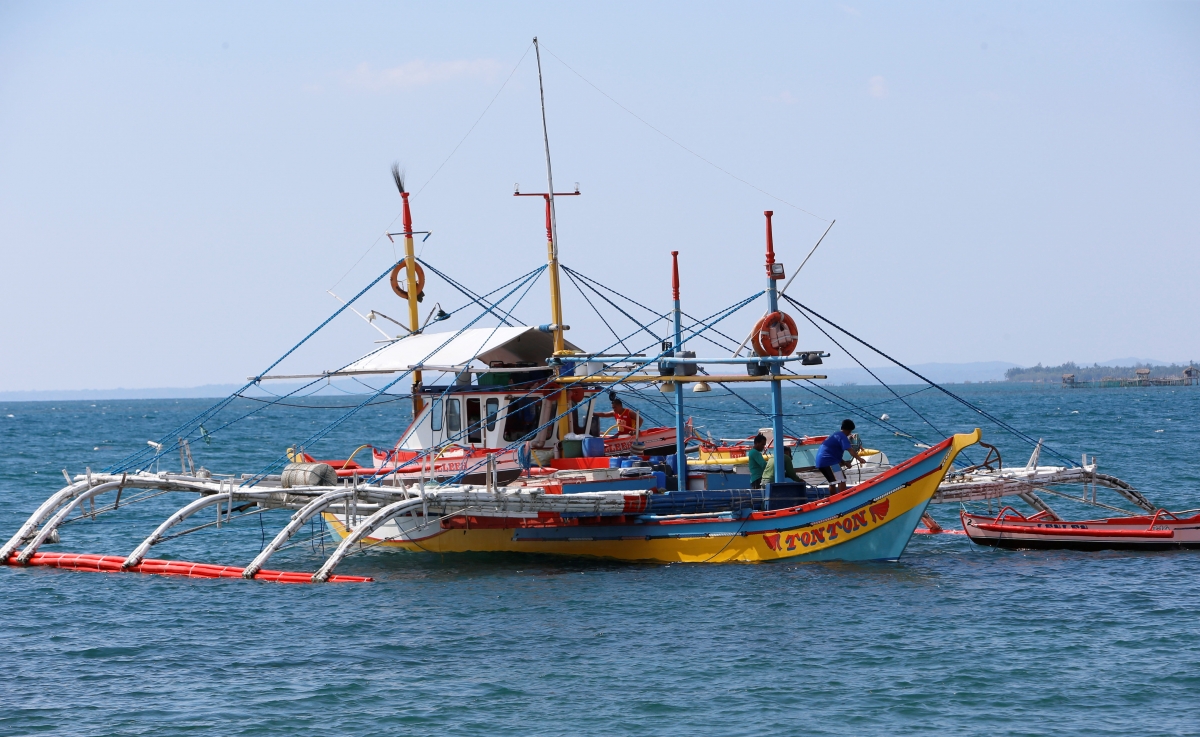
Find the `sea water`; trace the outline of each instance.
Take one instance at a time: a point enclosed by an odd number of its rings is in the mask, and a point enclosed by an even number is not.
[[[1023,552],[977,548],[961,535],[917,535],[897,564],[660,565],[503,555],[438,556],[376,551],[346,559],[338,572],[374,576],[376,583],[312,586],[0,567],[0,735],[530,734],[811,735],[838,734],[1200,734],[1200,552]],[[1102,471],[1124,478],[1162,507],[1199,508],[1200,388],[1078,390],[997,384],[950,387],[975,405],[1071,459],[1096,454]],[[102,468],[159,437],[209,404],[207,400],[110,400],[0,404],[0,537],[7,539],[44,498],[63,485],[62,473]],[[1024,465],[1032,447],[938,390],[896,387],[903,401],[879,387],[830,387],[837,396],[903,428],[911,438],[872,423],[819,395],[789,388],[787,426],[796,433],[826,434],[845,416],[856,417],[864,442],[899,461],[946,433],[981,426],[1009,465]],[[193,445],[196,463],[217,472],[256,472],[363,398],[312,397],[260,412]],[[64,527],[58,550],[125,555],[188,496],[168,494]],[[245,566],[290,514],[276,511],[197,532],[155,547],[151,556]],[[407,420],[407,401],[386,396],[342,425],[311,452],[341,458],[362,443],[391,444]],[[685,396],[700,433],[744,437],[768,423],[741,399],[718,392]],[[315,525],[269,564],[287,570],[314,571],[333,546]],[[629,400],[652,419],[668,419],[660,395],[642,394]],[[956,506],[931,508],[947,529],[958,527]],[[1072,502],[1046,497],[1063,514],[1087,514]],[[260,403],[239,399],[232,409],[245,414]],[[163,470],[179,470],[176,456],[162,459]],[[761,408],[763,394],[745,395]],[[195,524],[216,518],[206,509]]]

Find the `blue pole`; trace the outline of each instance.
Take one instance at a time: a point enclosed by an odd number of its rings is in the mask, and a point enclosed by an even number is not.
[[[675,381],[674,386],[676,421],[677,488],[681,491],[687,491],[687,461],[685,453],[686,443],[683,407],[683,386],[681,382]],[[677,357],[682,349],[681,309],[679,276],[678,269],[678,251],[672,251],[673,267],[673,324],[674,330],[673,355]],[[675,373],[679,372],[680,366],[675,364]]]
[[[782,388],[782,382],[773,378],[771,382],[774,468],[774,482],[783,482],[785,478],[784,444]],[[772,223],[773,211],[764,211],[766,218],[766,263],[768,279],[767,295],[770,314],[778,311],[778,294],[776,285],[777,277],[774,271],[774,257]],[[772,362],[769,369],[771,376],[778,376],[783,368],[779,363]]]

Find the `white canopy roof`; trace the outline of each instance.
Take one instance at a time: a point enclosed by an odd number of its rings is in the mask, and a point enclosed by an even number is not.
[[[532,363],[541,365],[553,354],[553,335],[539,331],[536,327],[519,326],[517,327],[477,328],[465,330],[455,338],[455,332],[429,333],[408,336],[358,360],[337,373],[387,373],[404,371],[417,366],[440,367],[465,367],[476,359],[486,364],[495,361],[510,363]],[[565,346],[572,350],[579,350],[568,342]]]

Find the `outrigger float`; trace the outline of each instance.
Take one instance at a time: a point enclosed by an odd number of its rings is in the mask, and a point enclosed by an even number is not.
[[[547,192],[514,194],[544,199],[548,263],[483,296],[472,292],[416,256],[409,194],[397,169],[392,170],[402,199],[403,231],[405,254],[298,344],[241,388],[156,442],[100,472],[77,475],[41,505],[0,549],[0,561],[12,565],[296,582],[368,581],[367,577],[334,575],[346,557],[379,547],[438,554],[507,552],[662,562],[889,561],[900,558],[932,499],[983,497],[1000,487],[1028,492],[1047,480],[1035,462],[1032,476],[1005,476],[996,465],[951,475],[959,453],[980,441],[980,431],[950,435],[894,466],[882,452],[866,453],[869,463],[851,470],[849,487],[832,495],[824,484],[786,481],[784,463],[775,464],[775,476],[753,489],[744,470],[745,445],[702,438],[691,429],[684,408],[684,386],[703,392],[711,387],[762,381],[770,387],[771,410],[760,411],[772,447],[793,447],[803,473],[820,438],[785,433],[782,385],[826,378],[792,370],[820,364],[825,352],[799,349],[796,322],[780,309],[784,268],[775,258],[771,211],[766,212],[766,288],[700,320],[686,316],[681,307],[678,252],[671,252],[673,309],[649,322],[600,351],[586,352],[566,340],[559,279],[564,275],[608,300],[599,283],[559,263],[555,198],[580,192],[554,192],[545,115]],[[374,377],[386,382],[354,408],[255,473],[215,474],[194,465],[190,444],[298,393],[334,379]],[[409,310],[405,333],[338,369],[303,375],[271,374],[283,360],[385,278]],[[197,497],[168,517],[126,556],[43,552],[67,522],[125,508],[168,491]],[[152,548],[180,536],[272,510],[289,510],[290,519],[252,561],[240,567],[147,558]],[[327,432],[407,378],[411,381],[412,421],[390,449],[363,445],[344,458],[320,459],[310,453]],[[615,434],[600,433],[596,403],[604,392],[636,393],[636,386],[650,386],[672,401],[675,426],[644,427],[639,419],[618,421]],[[766,314],[754,323],[752,356],[698,357],[685,344],[700,337],[721,347],[718,324],[765,295]],[[429,332],[430,325],[451,316],[437,306],[423,324],[417,306],[424,296],[426,269],[464,293],[481,312],[455,332]],[[315,572],[283,572],[264,567],[308,525],[319,520],[339,544]],[[550,322],[537,328],[519,323],[512,312],[543,271],[549,279]],[[231,404],[253,387],[276,378],[307,383],[234,418]],[[206,509],[216,519],[176,532],[178,525]],[[151,470],[178,450],[179,474]],[[631,351],[626,343],[643,332],[653,340],[647,347]],[[424,383],[426,373],[448,377],[445,385]],[[671,326],[665,338],[651,329],[663,320]],[[478,324],[485,316],[498,322],[491,329]],[[369,449],[369,465],[354,458]]]

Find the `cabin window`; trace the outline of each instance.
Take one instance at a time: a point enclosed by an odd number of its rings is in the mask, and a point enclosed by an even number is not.
[[[486,399],[485,406],[487,416],[486,423],[487,430],[491,432],[495,430],[499,407],[499,399],[494,397]]]
[[[541,399],[536,397],[524,397],[511,402],[507,408],[504,431],[504,440],[508,442],[517,441],[528,435],[538,428],[541,411]]]
[[[439,398],[433,400],[430,411],[430,416],[431,430],[437,432],[441,430],[443,425],[443,400]]]
[[[478,443],[482,442],[482,429],[481,398],[470,398],[466,400],[468,441],[470,443]]]
[[[446,399],[446,425],[448,433],[457,433],[461,431],[461,415],[460,400],[456,398]]]

